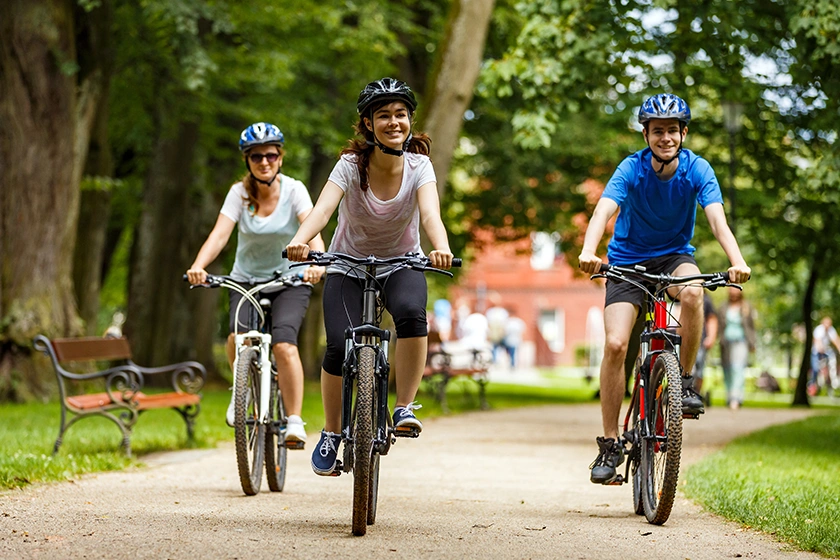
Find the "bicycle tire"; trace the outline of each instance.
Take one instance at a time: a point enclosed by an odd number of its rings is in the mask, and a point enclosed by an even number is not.
[[[658,356],[653,365],[648,389],[647,406],[647,419],[655,437],[649,437],[643,440],[641,452],[642,484],[644,508],[647,521],[652,524],[661,525],[667,521],[673,506],[679,473],[682,437],[682,381],[679,363],[675,354],[671,352],[664,352]]]
[[[284,488],[287,462],[287,450],[284,435],[282,428],[287,423],[281,393],[277,385],[276,379],[271,380],[271,396],[269,414],[271,422],[267,428],[265,436],[265,464],[267,480],[270,491],[275,492],[282,492]]]
[[[371,348],[366,346],[359,349],[356,399],[355,422],[353,437],[354,458],[353,473],[354,480],[353,501],[352,533],[357,536],[365,535],[367,526],[371,481],[371,462],[373,451],[373,407],[375,351]]]
[[[264,454],[265,425],[258,423],[259,411],[259,353],[256,347],[248,347],[242,351],[237,362],[235,385],[234,423],[236,456],[240,482],[244,493],[250,496],[255,495],[260,492]]]

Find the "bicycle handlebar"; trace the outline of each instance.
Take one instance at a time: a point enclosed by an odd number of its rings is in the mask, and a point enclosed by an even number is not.
[[[602,263],[599,272],[591,276],[591,278],[603,278],[624,279],[624,275],[630,275],[655,283],[664,288],[672,285],[685,284],[698,280],[702,282],[701,286],[714,291],[717,287],[728,286],[743,289],[741,285],[730,282],[729,272],[720,272],[682,276],[673,276],[669,274],[651,274],[639,269],[644,267],[630,268]]]
[[[429,258],[418,253],[411,253],[401,256],[386,258],[378,258],[372,255],[365,257],[357,257],[348,254],[313,251],[309,251],[309,260],[291,264],[291,267],[306,266],[328,266],[336,262],[343,262],[354,266],[379,265],[406,265],[416,270],[436,272],[452,277],[452,272],[431,266]],[[462,267],[462,258],[452,258],[452,267]],[[287,251],[283,249],[282,257],[287,258]]]
[[[189,289],[198,288],[217,288],[223,286],[227,282],[237,283],[232,277],[224,275],[215,275],[207,274],[205,284],[199,284],[191,285]],[[265,284],[277,282],[284,284],[289,284],[294,282],[303,280],[303,271],[299,271],[285,276],[279,271],[275,271],[274,275],[274,279],[256,283],[257,284]],[[182,280],[188,282],[188,275],[183,273]]]

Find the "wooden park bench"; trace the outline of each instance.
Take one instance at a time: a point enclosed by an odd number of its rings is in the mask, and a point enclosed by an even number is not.
[[[206,380],[206,370],[202,364],[192,361],[153,368],[142,367],[132,362],[129,342],[124,338],[100,338],[96,337],[52,339],[39,334],[34,340],[34,348],[50,356],[57,377],[61,404],[61,420],[58,437],[54,445],[53,454],[58,452],[67,429],[80,419],[92,416],[102,416],[114,422],[121,430],[123,437],[122,445],[127,455],[131,456],[130,438],[133,427],[142,412],[150,409],[171,408],[180,414],[186,423],[187,435],[191,440],[194,436],[194,421],[200,410],[201,390]],[[165,392],[143,392],[147,381],[166,375],[173,390]],[[92,383],[104,391],[79,394],[78,390],[71,394],[67,389],[89,388]],[[111,367],[96,372],[94,362],[111,362]],[[74,372],[67,369],[62,364],[72,364]]]
[[[450,381],[460,376],[464,376],[475,382],[478,387],[479,406],[483,410],[489,409],[489,404],[486,397],[486,386],[488,381],[489,360],[485,353],[479,350],[471,349],[465,352],[469,354],[464,356],[455,356],[443,349],[438,332],[430,331],[428,340],[430,349],[424,372],[424,379],[432,386],[436,397],[445,413],[449,412],[446,393],[447,387]]]

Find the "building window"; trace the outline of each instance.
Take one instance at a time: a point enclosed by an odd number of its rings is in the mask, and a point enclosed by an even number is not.
[[[547,343],[550,349],[556,353],[562,353],[565,347],[565,314],[562,308],[554,309],[541,309],[539,313],[538,327],[543,338]]]
[[[533,232],[531,235],[532,248],[531,259],[531,265],[533,270],[547,270],[552,268],[556,259],[560,256],[561,252],[560,241],[560,235],[556,232],[549,233],[543,232]]]

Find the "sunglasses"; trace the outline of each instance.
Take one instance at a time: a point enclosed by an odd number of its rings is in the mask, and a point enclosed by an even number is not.
[[[279,159],[280,155],[279,153],[252,153],[247,156],[251,162],[255,164],[259,164],[265,157],[269,164],[274,163]]]

